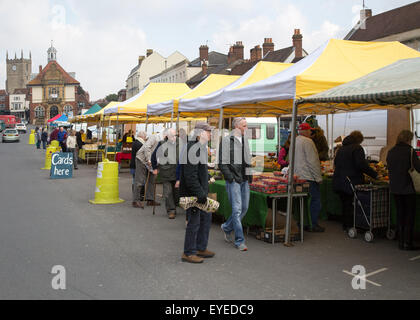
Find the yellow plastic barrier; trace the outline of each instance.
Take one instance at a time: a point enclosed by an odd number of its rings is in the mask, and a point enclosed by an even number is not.
[[[53,140],[50,145],[52,147],[59,148],[59,146],[60,148],[59,141],[55,140]]]
[[[119,196],[118,168],[118,162],[108,161],[110,160],[106,159],[98,164],[95,195],[95,200],[89,200],[90,203],[97,204],[114,204],[123,202],[124,200],[120,199]]]
[[[30,145],[34,145],[35,143],[35,135],[34,130],[32,130],[29,136],[29,139],[28,144]]]
[[[55,149],[57,148],[49,146],[46,151],[45,157],[45,161],[44,168],[41,169],[44,170],[50,170],[51,168],[51,162],[52,154],[58,151]]]

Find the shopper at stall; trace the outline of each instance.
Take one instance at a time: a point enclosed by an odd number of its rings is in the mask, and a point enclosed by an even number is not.
[[[207,144],[211,137],[211,131],[213,128],[206,123],[200,122],[196,124],[190,140],[187,145],[187,149],[183,155],[180,167],[180,197],[197,197],[197,202],[202,204],[206,203],[209,189],[208,184],[209,177],[208,170],[208,164]],[[211,225],[211,213],[200,210],[196,207],[187,209],[188,222],[185,235],[184,250],[182,257],[182,261],[193,263],[202,263],[204,259],[213,257],[216,253],[207,250],[209,234]]]
[[[320,185],[322,181],[322,176],[319,155],[315,144],[311,138],[311,131],[313,128],[307,123],[303,123],[298,128],[299,135],[296,138],[295,163],[295,174],[301,179],[307,180],[310,185],[309,193],[311,198],[310,204],[311,224],[309,231],[314,232],[324,232],[325,228],[321,227],[318,222],[319,214],[321,210],[321,202]]]
[[[58,140],[58,136],[59,130],[60,129],[56,128],[50,133],[49,142],[50,144],[53,141]]]
[[[77,145],[79,149],[82,149],[84,144],[85,144],[85,141],[84,143],[82,137],[84,133],[84,131],[82,128],[80,131],[76,133],[76,135]]]
[[[66,140],[66,146],[67,152],[72,153],[73,155],[73,165],[75,170],[78,170],[78,163],[77,144],[77,139],[74,130],[70,130],[69,133],[69,135]]]
[[[36,127],[35,132],[36,148],[39,149],[40,149],[41,141],[41,135],[39,127]]]
[[[289,135],[287,140],[284,144],[282,148],[280,149],[278,157],[278,164],[281,165],[282,168],[287,167],[289,164],[289,156],[290,140],[291,136]]]
[[[132,148],[132,153],[130,163],[130,173],[132,174],[133,178],[132,189],[133,199],[132,203],[133,207],[141,207],[141,199],[143,199],[144,195],[144,189],[138,187],[141,187],[136,184],[135,176],[136,170],[136,157],[137,153],[145,143],[147,139],[147,135],[144,131],[140,131],[137,135],[137,137],[133,143]]]
[[[48,139],[48,133],[46,128],[45,128],[42,130],[41,139],[44,151],[46,148],[46,147]]]
[[[335,169],[333,179],[333,189],[340,197],[342,205],[343,223],[343,228],[346,232],[348,228],[353,227],[353,211],[354,213],[353,201],[354,195],[348,179],[349,179],[353,185],[364,184],[364,173],[373,178],[377,178],[377,174],[369,165],[365,157],[365,153],[361,143],[363,142],[364,138],[360,131],[353,131],[343,140],[341,149],[340,147],[337,152],[334,162]]]
[[[152,155],[151,162],[152,162],[153,172],[155,176],[159,175],[160,180],[163,185],[163,196],[165,200],[166,209],[169,219],[175,219],[176,215],[176,205],[178,201],[178,196],[179,181],[177,181],[176,171],[179,160],[179,141],[176,135],[176,130],[172,128],[165,131],[163,140],[159,142],[155,150]]]
[[[320,162],[321,161],[326,161],[329,159],[328,152],[329,154],[329,149],[327,140],[324,134],[324,132],[320,127],[316,127],[311,130],[311,139],[313,140],[318,152]]]
[[[390,192],[394,195],[397,213],[397,222],[399,245],[399,249],[404,250],[419,250],[419,247],[414,246],[413,239],[415,222],[416,206],[416,191],[414,188],[412,179],[409,173],[409,169],[413,168],[420,173],[420,160],[411,145],[413,137],[413,132],[406,130],[402,130],[398,136],[396,145],[388,152],[387,159],[387,164],[389,172],[390,184]]]
[[[139,150],[136,155],[136,168],[135,175],[136,187],[141,190],[141,188],[145,188],[145,197],[147,201],[147,206],[159,206],[160,204],[155,201],[154,186],[156,176],[153,173],[151,158],[152,154],[156,147],[159,141],[158,135],[155,134],[151,136],[143,146]],[[140,202],[136,203],[135,207],[143,208],[143,204]]]
[[[58,140],[60,145],[62,149],[62,152],[66,152],[66,145],[67,133],[64,129],[63,127],[60,127],[59,131],[57,135],[57,140]]]
[[[250,192],[249,185],[252,181],[252,176],[248,169],[251,165],[251,156],[248,139],[245,136],[245,131],[247,128],[247,122],[245,118],[234,118],[232,124],[234,128],[230,134],[222,139],[221,145],[219,148],[219,156],[220,162],[219,167],[223,175],[226,182],[226,188],[228,196],[232,209],[232,216],[221,226],[226,242],[232,242],[231,232],[235,232],[235,236],[234,245],[241,251],[247,251],[248,249],[245,243],[242,224],[242,220],[246,214],[249,204]]]
[[[127,137],[131,137],[132,139],[133,140],[134,140],[134,136],[131,129],[129,131],[124,134],[122,139],[122,143],[126,143],[127,141]]]

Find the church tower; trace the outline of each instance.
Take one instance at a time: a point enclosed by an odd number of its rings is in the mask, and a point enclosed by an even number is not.
[[[6,90],[8,94],[13,94],[14,90],[17,89],[26,88],[26,84],[30,81],[32,69],[31,52],[28,59],[24,59],[23,54],[23,49],[21,52],[21,57],[17,58],[16,52],[14,59],[9,59],[8,53],[7,51],[6,58],[7,71],[6,86]]]

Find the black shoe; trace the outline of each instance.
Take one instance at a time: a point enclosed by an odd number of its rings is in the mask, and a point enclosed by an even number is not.
[[[322,227],[318,225],[316,225],[312,227],[311,232],[318,232],[320,233],[325,232],[325,228]]]
[[[73,169],[78,170],[77,166],[76,168]]]

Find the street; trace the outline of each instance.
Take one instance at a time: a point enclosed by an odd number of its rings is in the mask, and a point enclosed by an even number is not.
[[[249,252],[240,252],[224,241],[219,223],[213,223],[208,248],[216,252],[216,256],[198,265],[181,262],[185,231],[185,214],[180,213],[175,220],[167,219],[164,206],[157,207],[155,217],[150,206],[145,210],[133,208],[131,204],[131,177],[127,169],[120,173],[119,196],[127,201],[114,205],[93,205],[88,202],[94,197],[96,173],[94,165],[81,164],[71,179],[49,180],[49,171],[43,170],[45,152],[28,143],[29,134],[22,135],[20,143],[0,144],[0,299],[209,299],[213,300],[232,299],[236,300],[283,299],[420,299],[420,253],[398,250],[396,242],[379,237],[371,244],[364,242],[362,238],[350,239],[343,232],[338,222],[321,222],[327,228],[325,233],[305,233],[305,241],[289,249],[281,244],[270,245],[249,235],[247,241]],[[352,268],[357,265],[364,266],[368,275],[365,290],[352,288]],[[52,286],[52,268],[58,265],[66,269],[66,290],[55,290]]]

